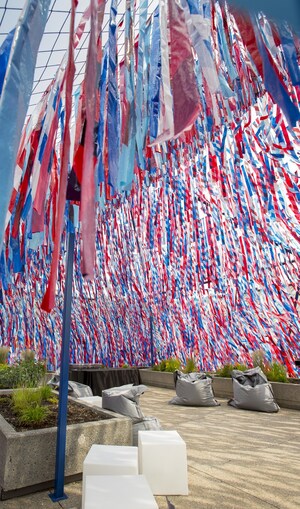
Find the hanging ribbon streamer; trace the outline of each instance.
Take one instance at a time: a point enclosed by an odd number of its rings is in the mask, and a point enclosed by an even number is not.
[[[298,120],[300,120],[300,113],[298,108],[293,103],[289,95],[282,78],[278,74],[271,60],[269,53],[262,40],[257,24],[254,25],[258,47],[263,61],[264,79],[265,86],[273,99],[281,108],[291,126],[295,126]]]
[[[1,96],[4,80],[6,72],[9,59],[9,57],[12,45],[15,32],[15,28],[14,30],[10,31],[0,48],[0,96]]]
[[[121,129],[122,137],[122,143],[120,159],[122,162],[119,167],[118,184],[118,190],[129,191],[131,188],[134,170],[135,148],[136,118],[134,103],[135,94],[134,73],[135,68],[134,55],[134,0],[126,0],[125,25],[125,50],[124,63],[122,64],[124,76],[124,93],[122,99],[122,125]]]
[[[91,27],[86,69],[85,82],[85,99],[86,121],[86,127],[83,160],[83,169],[81,187],[80,218],[82,229],[82,272],[87,279],[93,279],[95,262],[95,233],[96,229],[95,220],[95,170],[94,147],[95,112],[97,79],[96,74],[97,52],[97,44],[98,36],[102,29],[102,26],[98,27],[97,5],[95,0],[91,0]],[[104,0],[99,3],[100,10],[104,5]],[[104,20],[101,14],[99,19]]]
[[[282,23],[279,27],[279,33],[283,49],[284,54],[289,72],[291,79],[293,86],[300,85],[300,71],[298,62],[297,57],[297,53],[294,41],[293,35],[287,23]]]
[[[0,168],[0,179],[2,183],[2,190],[0,200],[0,250],[2,250],[5,220],[13,185],[13,179],[17,152],[23,126],[32,89],[35,65],[38,49],[46,23],[50,0],[28,0],[20,17],[13,41],[0,100],[0,145],[2,157]]]
[[[160,108],[159,124],[158,125],[158,135],[156,139],[153,143],[160,143],[166,140],[171,139],[174,135],[173,103],[171,88],[169,60],[169,29],[167,21],[168,19],[168,7],[167,0],[159,0],[159,12],[160,34],[161,69],[161,78],[160,101],[164,104],[164,108]]]
[[[66,199],[67,183],[68,169],[70,153],[70,122],[72,106],[72,90],[75,71],[74,58],[74,35],[75,15],[77,4],[77,0],[73,0],[71,12],[70,29],[68,59],[66,71],[65,91],[66,103],[66,109],[61,158],[60,181],[58,196],[58,208],[55,222],[54,239],[54,248],[50,275],[47,290],[42,301],[41,308],[46,311],[51,311],[55,304],[55,296],[57,276],[61,243],[61,236],[63,228]]]
[[[108,183],[111,187],[112,195],[117,188],[119,166],[120,148],[120,109],[117,82],[117,29],[116,25],[117,5],[116,0],[112,0],[110,14],[109,39],[109,61],[108,86],[107,126],[108,148]]]
[[[135,110],[136,116],[136,139],[138,162],[140,168],[145,169],[145,161],[143,152],[148,124],[147,110],[148,82],[149,48],[150,43],[149,39],[150,35],[149,27],[151,27],[150,23],[146,24],[147,18],[148,0],[142,0],[140,3],[139,18],[139,30],[138,53],[137,71],[136,94],[136,106]]]
[[[173,99],[174,117],[174,136],[178,136],[193,125],[200,112],[200,101],[194,69],[194,59],[185,21],[184,12],[174,1],[168,0],[170,31],[170,75]]]

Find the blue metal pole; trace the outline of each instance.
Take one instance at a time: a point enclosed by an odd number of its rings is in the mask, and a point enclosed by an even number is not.
[[[64,491],[65,454],[66,444],[67,415],[68,395],[69,358],[70,333],[71,323],[72,288],[74,252],[75,234],[73,224],[69,224],[70,230],[68,233],[68,241],[64,298],[63,321],[62,342],[60,372],[59,397],[58,421],[57,432],[56,455],[55,480],[54,493],[49,495],[52,501],[55,502],[68,498]],[[73,211],[70,208],[70,218]]]

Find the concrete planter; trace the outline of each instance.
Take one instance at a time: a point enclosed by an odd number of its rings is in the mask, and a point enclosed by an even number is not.
[[[57,428],[55,427],[23,432],[17,432],[0,414],[0,480],[1,500],[24,494],[33,492],[53,486],[55,474],[56,438]],[[81,478],[83,462],[91,446],[96,443],[101,444],[132,445],[132,423],[131,419],[106,410],[98,410],[99,416],[103,415],[110,416],[108,419],[67,426],[65,482],[70,482]],[[84,403],[75,402],[80,405]]]
[[[300,410],[300,383],[289,383],[271,382],[275,399],[280,407]],[[173,373],[154,371],[150,369],[144,369],[140,371],[141,383],[152,386],[175,389]],[[233,397],[232,384],[232,379],[213,376],[213,389],[216,398],[227,398],[229,399]]]
[[[229,399],[233,397],[232,380],[231,378],[214,377],[213,375],[213,387],[214,393],[216,398],[227,398]]]
[[[274,394],[275,399],[279,406],[285,408],[295,409],[296,410],[300,410],[300,384],[290,383],[271,382]]]
[[[175,389],[174,374],[170,372],[154,371],[151,369],[143,369],[139,370],[140,380],[141,380],[141,384],[154,386],[159,387]]]

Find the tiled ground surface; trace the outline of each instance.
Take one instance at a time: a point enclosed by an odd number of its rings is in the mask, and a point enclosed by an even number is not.
[[[278,414],[267,414],[238,410],[228,406],[225,400],[220,400],[222,406],[210,408],[181,407],[167,404],[174,394],[174,390],[155,388],[151,387],[141,398],[140,402],[145,415],[158,417],[164,429],[177,430],[187,444],[189,484],[189,496],[170,496],[169,499],[178,509],[300,509],[300,411],[281,409]],[[61,507],[65,509],[81,509],[81,483],[74,483],[66,486],[67,500],[53,504],[45,492],[1,502],[0,509],[53,509]],[[168,509],[166,497],[156,497],[160,509]]]

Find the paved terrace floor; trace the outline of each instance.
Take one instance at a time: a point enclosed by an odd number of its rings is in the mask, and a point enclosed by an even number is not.
[[[177,430],[187,444],[189,487],[190,492],[188,496],[170,496],[169,500],[178,509],[300,509],[300,411],[282,409],[276,414],[268,414],[234,409],[227,405],[227,400],[219,400],[222,406],[210,408],[181,407],[167,404],[174,395],[173,390],[150,387],[148,392],[141,396],[140,402],[145,415],[157,417],[165,430]],[[48,496],[48,491],[0,502],[0,509],[81,509],[81,482],[66,485],[67,500],[53,504]],[[159,509],[167,509],[168,505],[165,497],[156,497]]]

